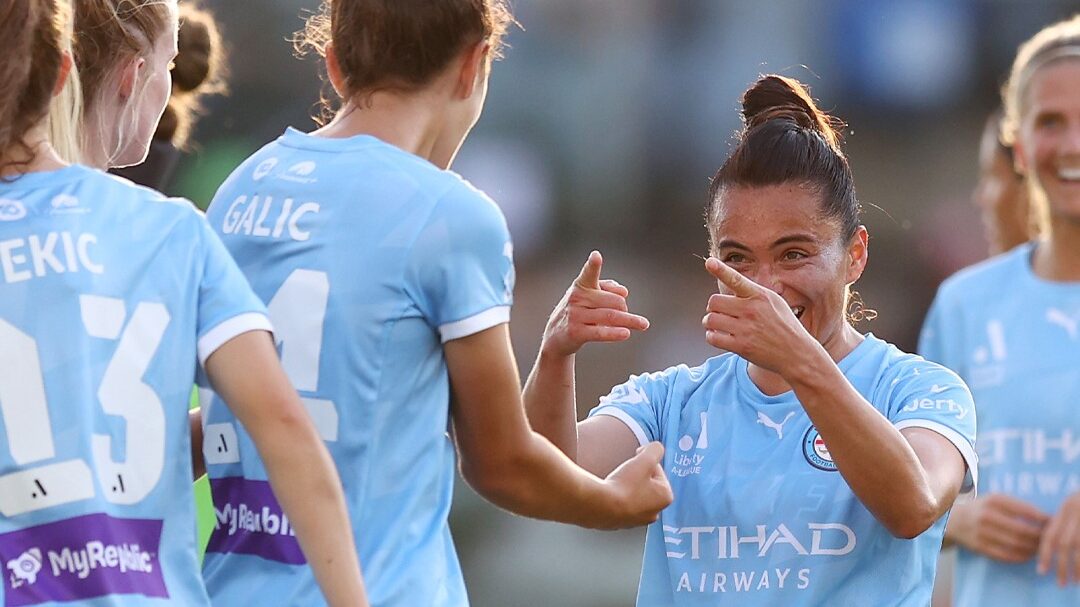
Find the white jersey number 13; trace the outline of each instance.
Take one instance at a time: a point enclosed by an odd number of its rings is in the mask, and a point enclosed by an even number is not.
[[[165,444],[165,416],[160,398],[142,379],[160,344],[171,317],[160,303],[138,303],[129,321],[123,299],[84,295],[79,297],[83,327],[91,337],[117,342],[116,349],[104,372],[97,394],[104,413],[124,419],[124,461],[113,460],[112,436],[93,433],[91,440],[93,467],[106,500],[112,503],[127,505],[138,503],[157,485],[163,469]],[[0,477],[0,513],[8,517],[94,497],[96,491],[90,467],[83,457],[47,463],[56,458],[54,434],[46,399],[44,379],[36,340],[0,318],[0,340],[5,346],[0,352],[0,406],[11,456],[22,469]]]

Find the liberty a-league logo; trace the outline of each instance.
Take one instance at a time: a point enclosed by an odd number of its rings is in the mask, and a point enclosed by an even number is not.
[[[827,447],[824,441],[814,426],[811,426],[804,437],[803,442],[803,452],[807,462],[816,468],[826,471],[836,471],[837,468]]]
[[[974,349],[971,354],[971,368],[967,378],[970,388],[986,388],[999,385],[1004,381],[1006,364],[1008,357],[1004,325],[1001,321],[995,319],[987,322],[985,332],[986,341]]]
[[[6,566],[10,571],[9,577],[11,588],[15,589],[19,588],[25,584],[32,585],[37,581],[37,576],[42,567],[42,553],[40,549],[36,548],[30,548],[24,552],[18,557],[7,562]]]
[[[673,464],[670,470],[672,474],[680,478],[695,475],[701,474],[706,451],[709,446],[707,412],[699,412],[700,430],[696,438],[688,434],[682,436],[677,443],[678,450],[673,457]]]

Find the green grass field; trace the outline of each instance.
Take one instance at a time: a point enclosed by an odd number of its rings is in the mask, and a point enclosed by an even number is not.
[[[194,489],[198,526],[198,548],[201,561],[206,545],[214,524],[214,514],[207,477],[204,476],[194,483]],[[191,408],[198,406],[197,394],[193,391],[191,399]]]

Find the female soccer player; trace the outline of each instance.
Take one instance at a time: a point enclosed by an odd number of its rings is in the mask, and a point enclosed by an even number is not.
[[[64,164],[46,139],[45,117],[52,94],[61,88],[72,58],[62,50],[66,4],[51,0],[21,0],[0,6],[0,169],[0,565],[3,569],[0,598],[4,605],[186,605],[209,605],[194,544],[187,404],[197,362],[255,438],[290,518],[277,518],[300,538],[332,605],[366,605],[339,478],[277,360],[265,310],[204,220],[184,201],[170,201],[153,192],[82,166]],[[148,80],[168,86],[167,60],[175,53],[176,9],[175,2],[126,3],[128,10],[152,10],[160,19],[162,44],[143,59],[145,68],[133,72],[135,90]],[[162,111],[164,96],[147,95],[133,99],[130,113],[151,124]],[[119,140],[119,149],[145,149],[146,141]],[[252,519],[233,517],[227,523],[250,526]]]
[[[172,79],[171,93],[165,110],[154,134],[146,160],[140,164],[112,171],[117,174],[142,185],[164,192],[171,182],[183,153],[189,150],[192,132],[204,111],[203,101],[206,96],[223,93],[227,90],[225,79],[225,52],[214,14],[199,5],[183,1],[180,6],[180,28],[178,34],[178,52],[170,71]],[[83,36],[93,35],[100,28],[93,28]]]
[[[603,476],[651,440],[666,445],[664,468],[671,478],[675,501],[648,530],[637,605],[843,605],[928,605],[946,512],[975,474],[973,405],[968,389],[953,373],[853,328],[846,317],[850,288],[867,266],[867,230],[861,225],[851,172],[832,124],[796,80],[765,75],[742,98],[745,125],[737,146],[713,179],[707,220],[712,254],[705,267],[717,279],[721,292],[710,297],[703,322],[707,342],[726,352],[692,368],[683,365],[635,377],[612,390],[586,420],[575,424],[574,354],[585,342],[631,328],[625,312],[625,289],[599,283],[600,259],[595,252],[549,321],[539,357],[526,387],[526,403],[532,425],[588,470]]]
[[[1032,208],[1044,219],[1040,238],[958,273],[941,286],[924,327],[920,347],[925,356],[955,369],[970,385],[980,408],[979,453],[983,472],[980,500],[955,508],[945,536],[960,545],[955,575],[955,602],[959,607],[1028,604],[1047,606],[1080,605],[1080,502],[1080,474],[1076,470],[1080,449],[1080,413],[1076,406],[1080,390],[1080,180],[1080,20],[1079,16],[1045,28],[1020,47],[1004,91],[1003,141],[1014,146],[1016,167],[1025,177]]]
[[[672,498],[658,463],[663,449],[653,444],[604,480],[586,473],[529,428],[521,404],[521,388],[507,330],[514,279],[511,244],[503,216],[491,200],[447,169],[484,106],[490,65],[511,18],[501,0],[333,0],[311,24],[307,38],[325,53],[328,76],[343,105],[330,123],[310,135],[291,129],[243,163],[218,191],[207,215],[261,298],[268,303],[285,368],[313,416],[343,478],[373,604],[383,606],[465,606],[468,600],[447,524],[457,446],[464,476],[483,496],[516,513],[593,527],[620,527],[650,523]],[[213,602],[222,605],[258,604],[319,605],[313,582],[292,537],[281,529],[219,526],[210,539],[204,571]],[[217,511],[277,512],[261,463],[230,413],[215,404],[205,412],[205,456]]]

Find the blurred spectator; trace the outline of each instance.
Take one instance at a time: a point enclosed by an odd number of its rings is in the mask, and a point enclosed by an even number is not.
[[[1029,240],[1038,231],[1031,220],[1028,198],[1023,177],[1014,170],[1013,149],[1000,141],[1002,111],[998,109],[988,117],[979,145],[979,179],[973,195],[973,201],[980,210],[991,256],[1006,251]]]

